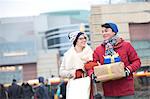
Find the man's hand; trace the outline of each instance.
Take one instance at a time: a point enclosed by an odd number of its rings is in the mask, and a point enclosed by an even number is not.
[[[130,74],[131,73],[129,69],[126,67],[125,70],[125,74],[127,78]]]

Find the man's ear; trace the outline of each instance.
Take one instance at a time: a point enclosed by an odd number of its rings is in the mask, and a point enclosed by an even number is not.
[[[112,31],[114,35],[118,34],[116,33]]]

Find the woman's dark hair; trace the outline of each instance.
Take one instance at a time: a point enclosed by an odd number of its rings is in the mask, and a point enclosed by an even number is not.
[[[77,36],[76,37],[76,38],[73,43],[74,46],[74,48],[80,35],[85,34],[83,32],[79,32]]]

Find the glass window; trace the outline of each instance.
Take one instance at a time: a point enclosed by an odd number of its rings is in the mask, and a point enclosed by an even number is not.
[[[150,40],[135,40],[131,42],[138,54],[140,58],[150,58],[150,49],[149,51],[150,47]]]
[[[52,39],[48,39],[48,46],[52,46],[53,45],[61,43],[60,42],[59,38],[56,38]]]
[[[69,40],[67,36],[64,36],[60,38],[60,42],[62,43],[66,43],[70,41]]]

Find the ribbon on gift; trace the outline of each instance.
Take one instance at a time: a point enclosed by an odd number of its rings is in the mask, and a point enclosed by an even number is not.
[[[111,63],[114,63],[115,61],[114,57],[115,59],[114,55],[110,57],[111,59]]]
[[[111,65],[109,65],[107,66],[108,74],[111,80],[113,77],[112,70],[111,69]]]

